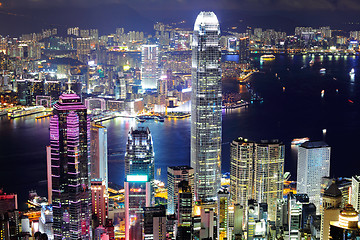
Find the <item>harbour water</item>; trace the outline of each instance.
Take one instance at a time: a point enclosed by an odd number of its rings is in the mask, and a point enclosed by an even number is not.
[[[291,154],[290,142],[293,138],[308,137],[312,140],[325,140],[332,147],[331,154],[331,176],[351,176],[360,173],[360,164],[358,160],[358,144],[357,140],[360,135],[360,77],[360,57],[336,56],[284,56],[278,55],[274,61],[260,63],[260,56],[256,56],[254,61],[260,72],[253,75],[250,80],[254,88],[263,98],[265,102],[253,104],[246,108],[223,111],[222,173],[230,171],[230,142],[240,136],[253,140],[270,139],[279,139],[286,145],[285,170],[292,173],[291,180],[296,180],[296,157]],[[27,198],[27,194],[30,189],[35,189],[41,195],[46,195],[46,155],[45,148],[49,141],[49,118],[35,120],[35,115],[14,119],[0,117],[0,188],[4,188],[4,192],[18,192],[20,201]],[[166,182],[166,170],[168,166],[190,165],[190,118],[182,119],[166,119],[164,123],[151,120],[138,124],[134,119],[116,118],[102,123],[108,128],[109,180],[122,187],[124,176],[124,156],[126,147],[127,133],[131,127],[140,126],[149,127],[152,134],[155,152],[155,169],[162,169],[156,172],[156,178]],[[224,84],[226,90],[240,91],[236,84]],[[353,67],[356,76],[348,75]],[[326,69],[325,73],[319,73],[322,68]],[[313,58],[314,63],[311,67],[309,63]],[[324,97],[320,95],[324,89]],[[322,132],[326,129],[326,137]]]

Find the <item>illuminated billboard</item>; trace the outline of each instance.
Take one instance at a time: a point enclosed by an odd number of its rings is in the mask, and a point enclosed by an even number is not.
[[[148,176],[146,175],[127,175],[127,182],[147,182],[148,180]]]

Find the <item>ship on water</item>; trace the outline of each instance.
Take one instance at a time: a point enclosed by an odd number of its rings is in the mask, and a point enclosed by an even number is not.
[[[11,118],[15,118],[30,115],[42,112],[43,112],[47,109],[43,106],[33,106],[35,107],[30,107],[19,110],[16,110],[8,114],[8,116]]]
[[[270,61],[275,60],[275,56],[271,54],[272,55],[262,55],[260,58],[261,61]]]

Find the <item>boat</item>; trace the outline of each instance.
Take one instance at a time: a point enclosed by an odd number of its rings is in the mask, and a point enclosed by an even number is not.
[[[325,74],[326,73],[326,69],[325,68],[321,68],[320,70],[320,74]]]
[[[270,61],[275,60],[275,56],[273,55],[262,55],[260,58],[261,61]]]
[[[352,75],[356,74],[355,73],[355,72],[354,68],[352,68],[349,74]]]
[[[309,62],[309,66],[313,66],[314,64],[314,60],[312,60]]]
[[[135,117],[136,121],[142,123],[146,121],[145,119],[139,117]]]
[[[326,90],[322,90],[321,92],[321,96],[323,99],[325,91]]]
[[[309,141],[311,140],[307,137],[303,137],[305,138],[296,138],[292,140],[291,145],[296,145],[298,146],[308,141]]]
[[[8,114],[7,110],[1,110],[0,112],[0,116],[4,116]]]
[[[162,122],[164,122],[164,118],[160,116],[156,116],[154,117],[155,121]]]
[[[30,107],[19,110],[14,111],[10,113],[9,114],[10,118],[15,118],[30,115],[38,113],[45,111],[45,107],[43,106],[33,106],[35,107]]]

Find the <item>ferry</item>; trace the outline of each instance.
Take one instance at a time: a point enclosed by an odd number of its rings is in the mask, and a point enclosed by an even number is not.
[[[14,111],[8,114],[10,118],[15,118],[25,116],[34,114],[39,113],[45,111],[45,107],[43,106],[33,106],[35,107],[30,107],[19,110]]]
[[[353,67],[349,73],[350,76],[354,76],[355,75],[355,71]]]
[[[260,58],[261,61],[270,61],[275,60],[275,56],[273,55],[262,55]]]
[[[160,116],[156,116],[154,117],[155,121],[162,122],[164,122],[164,118]]]
[[[296,138],[292,140],[291,145],[296,145],[298,146],[308,141],[309,141],[311,140],[307,137],[303,138]]]

